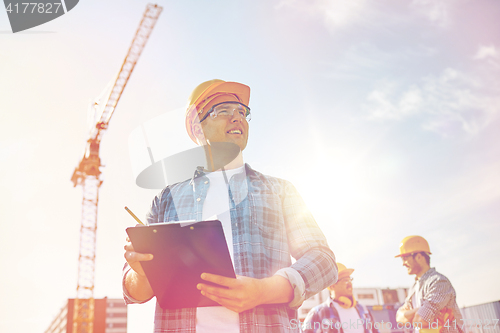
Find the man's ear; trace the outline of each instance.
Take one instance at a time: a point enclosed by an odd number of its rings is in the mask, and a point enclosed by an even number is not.
[[[423,262],[426,262],[424,256],[419,252],[414,256],[414,260],[418,262],[419,264]]]
[[[199,122],[195,122],[192,126],[192,132],[195,137],[200,145],[204,144],[206,142],[203,130],[201,125]]]

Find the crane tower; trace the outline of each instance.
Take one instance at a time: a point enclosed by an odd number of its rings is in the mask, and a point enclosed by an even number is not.
[[[94,307],[94,281],[97,214],[99,189],[102,183],[100,176],[101,163],[99,153],[100,143],[104,132],[107,128],[123,91],[162,10],[160,6],[153,4],[148,4],[130,47],[121,68],[107,99],[97,118],[95,125],[90,131],[90,135],[85,148],[84,155],[79,164],[75,169],[71,179],[74,185],[82,185],[83,193],[78,270],[77,293],[74,304],[73,333],[93,333]]]

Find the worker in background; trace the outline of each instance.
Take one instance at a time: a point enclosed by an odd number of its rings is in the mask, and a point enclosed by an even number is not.
[[[428,243],[422,236],[409,236],[404,238],[400,244],[400,253],[395,257],[400,257],[403,262],[403,266],[406,267],[409,275],[415,275],[415,282],[410,290],[403,306],[398,309],[396,317],[397,323],[406,324],[406,328],[412,327],[418,332],[424,333],[432,331],[436,333],[458,332],[463,333],[462,327],[461,314],[456,301],[456,293],[450,281],[446,277],[430,267],[430,248]]]
[[[287,181],[261,174],[243,162],[242,152],[246,147],[249,134],[250,109],[249,105],[250,87],[239,83],[213,80],[200,84],[189,97],[186,115],[186,130],[193,141],[211,151],[210,144],[216,142],[231,142],[239,147],[239,155],[222,169],[211,172],[199,168],[193,171],[193,178],[167,187],[154,198],[147,220],[150,225],[159,222],[196,219],[207,220],[216,215],[225,230],[226,239],[237,277],[236,279],[205,273],[200,277],[219,286],[200,283],[197,287],[203,295],[217,302],[221,306],[164,310],[157,303],[155,319],[155,332],[300,332],[300,327],[297,317],[297,309],[305,299],[317,293],[336,281],[337,275],[334,255],[328,246],[325,237],[294,187]],[[155,296],[139,262],[151,259],[150,255],[135,252],[131,243],[127,242],[125,246],[125,257],[127,262],[124,268],[123,288],[125,301],[129,303],[143,303]],[[297,259],[292,265],[291,256]]]
[[[352,274],[354,269],[347,268],[342,263],[337,263],[338,271],[338,281],[334,284],[328,287],[330,294],[330,298],[323,303],[311,309],[303,323],[302,327],[304,333],[379,333],[379,323],[375,324],[372,315],[366,307],[357,302],[353,295]]]

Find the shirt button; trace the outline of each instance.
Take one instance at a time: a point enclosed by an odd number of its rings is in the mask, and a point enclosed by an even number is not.
[[[195,199],[199,202],[201,199],[202,198],[199,198]]]

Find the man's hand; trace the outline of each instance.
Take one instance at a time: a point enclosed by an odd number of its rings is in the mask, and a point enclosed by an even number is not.
[[[215,301],[221,305],[231,310],[239,313],[253,308],[262,304],[289,303],[293,298],[293,290],[288,280],[280,276],[274,276],[263,279],[257,279],[243,276],[239,276],[235,279],[207,273],[203,273],[200,278],[224,287],[219,287],[202,283],[198,284],[197,287],[203,295]]]
[[[144,271],[140,263],[142,261],[149,261],[153,259],[153,254],[144,254],[135,252],[132,244],[128,236],[126,239],[126,244],[124,247],[125,251],[124,256],[127,262],[132,269],[138,274],[143,277],[145,277]],[[135,227],[140,227],[143,226],[139,224]]]
[[[132,297],[138,300],[145,300],[150,298],[153,296],[153,292],[148,280],[140,263],[142,261],[149,261],[153,259],[153,254],[144,254],[135,252],[133,246],[128,236],[124,247],[125,251],[124,256],[127,262],[132,269],[132,270],[127,273],[125,277],[125,286]],[[142,227],[139,223],[136,227]]]
[[[396,314],[396,321],[400,323],[405,323],[412,322],[416,313],[418,309],[410,309],[407,307],[403,306],[398,309],[398,310]]]
[[[419,308],[413,309],[408,309],[404,307],[402,307],[398,309],[396,316],[396,321],[402,323],[406,323],[411,322],[413,325],[413,327],[429,328],[429,322],[425,321],[417,312]]]
[[[417,313],[416,312],[413,318],[413,327],[417,327],[418,324],[418,327],[427,328],[428,328],[430,324],[425,320]]]

